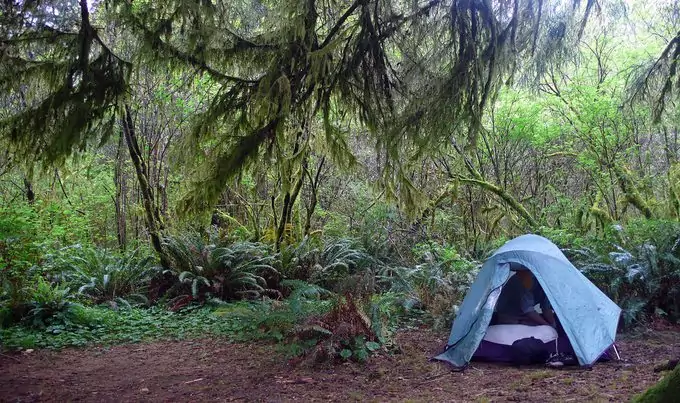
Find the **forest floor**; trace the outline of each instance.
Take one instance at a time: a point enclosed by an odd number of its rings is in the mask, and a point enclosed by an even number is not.
[[[592,370],[573,369],[553,370],[541,366],[520,368],[498,365],[475,363],[463,373],[451,373],[444,364],[427,361],[445,345],[447,335],[424,329],[399,332],[396,339],[402,353],[372,357],[367,364],[348,363],[318,367],[296,364],[281,358],[272,345],[233,343],[217,339],[147,343],[56,351],[38,350],[28,353],[0,356],[0,401],[346,401],[626,401],[659,380],[662,375],[652,371],[655,365],[670,358],[680,356],[680,333],[673,331],[645,331],[619,337],[618,345],[623,361],[596,364]]]

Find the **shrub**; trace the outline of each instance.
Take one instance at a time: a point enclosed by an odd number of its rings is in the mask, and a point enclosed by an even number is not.
[[[195,299],[204,300],[211,297],[216,297],[225,301],[246,298],[254,299],[264,295],[280,295],[276,288],[280,279],[278,271],[274,268],[275,256],[269,247],[261,243],[239,242],[220,247],[213,244],[206,244],[199,235],[181,236],[165,238],[164,246],[169,253],[172,263],[171,273],[175,278],[175,288],[169,293],[181,296],[188,295]]]
[[[79,295],[96,304],[107,302],[115,305],[120,304],[127,306],[147,303],[146,293],[149,282],[160,269],[154,265],[156,259],[151,255],[141,256],[140,250],[136,250],[121,256],[106,250],[74,245],[56,251],[52,254],[46,255],[44,264],[42,268],[43,274],[60,283],[65,284],[77,289]]]
[[[31,290],[31,295],[30,299],[27,303],[27,314],[21,319],[31,327],[40,328],[44,328],[51,325],[69,324],[76,310],[79,305],[73,302],[74,297],[70,292],[69,288],[53,285],[40,277],[38,282]]]
[[[338,297],[335,301],[331,310],[323,316],[310,318],[304,325],[297,329],[296,337],[298,346],[307,346],[299,351],[302,355],[307,355],[312,363],[319,363],[336,359],[346,360],[350,359],[361,362],[365,361],[368,357],[370,352],[377,350],[380,346],[378,337],[374,331],[370,320],[358,302],[349,294],[342,297]]]
[[[622,245],[612,245],[609,254],[603,255],[591,249],[566,250],[572,260],[594,283],[614,300],[623,309],[623,319],[626,326],[653,316],[662,316],[673,321],[680,319],[680,251],[678,247],[680,240],[676,225],[662,223],[651,224],[643,231],[626,232],[623,228],[618,229]],[[631,243],[641,241],[645,242],[636,246]],[[659,228],[651,231],[650,228]]]

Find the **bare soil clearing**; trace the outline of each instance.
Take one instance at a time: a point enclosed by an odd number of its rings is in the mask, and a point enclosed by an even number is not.
[[[253,344],[235,344],[222,340],[211,339],[126,345],[105,348],[69,349],[58,352],[41,350],[26,354],[0,357],[0,401],[280,401],[616,401],[626,401],[659,380],[662,375],[652,371],[656,363],[680,355],[680,333],[672,331],[640,333],[634,336],[621,336],[618,345],[623,361],[596,364],[592,370],[573,369],[553,370],[541,366],[521,368],[498,365],[475,363],[463,373],[453,373],[443,364],[427,361],[445,345],[447,335],[426,330],[400,332],[396,340],[403,351],[398,355],[373,357],[366,365],[348,363],[314,368],[282,359],[273,346]]]

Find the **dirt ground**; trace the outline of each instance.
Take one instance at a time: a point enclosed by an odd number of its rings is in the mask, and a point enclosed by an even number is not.
[[[573,369],[553,370],[541,366],[521,368],[498,365],[475,363],[463,373],[451,373],[444,364],[427,361],[445,345],[447,335],[426,330],[401,332],[397,338],[402,354],[374,357],[365,365],[349,363],[313,368],[281,359],[272,346],[252,344],[235,344],[220,340],[200,340],[126,345],[104,348],[70,349],[59,352],[43,351],[0,357],[0,401],[24,402],[43,401],[383,401],[626,401],[660,379],[662,375],[653,372],[654,366],[666,359],[680,356],[680,333],[668,331],[655,333],[650,331],[633,336],[621,336],[618,345],[623,361],[596,364],[592,370]]]

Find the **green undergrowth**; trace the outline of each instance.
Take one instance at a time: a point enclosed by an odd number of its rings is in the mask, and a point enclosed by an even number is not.
[[[286,358],[307,357],[312,361],[351,361],[365,362],[370,356],[379,352],[396,352],[400,349],[394,342],[394,333],[399,329],[414,329],[430,325],[431,317],[421,310],[404,308],[404,304],[397,294],[388,293],[381,295],[375,295],[359,304],[348,304],[349,298],[337,295],[324,299],[307,299],[297,298],[282,300],[223,302],[216,299],[201,305],[190,305],[175,312],[158,306],[149,308],[134,308],[114,310],[104,305],[96,306],[74,305],[57,320],[48,321],[45,326],[37,327],[22,323],[0,330],[0,348],[6,351],[33,349],[60,349],[68,347],[103,346],[144,342],[209,338],[240,342],[260,341],[272,345],[277,352]]]
[[[234,341],[245,341],[258,340],[281,341],[288,332],[304,317],[318,313],[323,313],[329,309],[327,301],[311,301],[293,309],[287,303],[243,302],[205,306],[189,306],[179,311],[175,312],[156,307],[146,309],[136,308],[114,311],[106,307],[81,307],[66,321],[39,329],[18,325],[0,330],[0,344],[4,350],[34,349],[38,348],[59,349],[73,346],[108,345],[158,340],[179,340],[206,337],[222,337]]]

